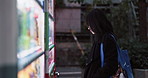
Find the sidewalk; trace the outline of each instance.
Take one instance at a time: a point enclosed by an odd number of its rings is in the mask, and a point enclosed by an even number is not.
[[[60,76],[57,78],[82,78],[82,69],[79,67],[58,67],[56,68],[57,70],[56,71],[60,73]]]

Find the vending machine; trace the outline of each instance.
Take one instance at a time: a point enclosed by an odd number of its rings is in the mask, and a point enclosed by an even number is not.
[[[18,27],[17,50],[17,61],[18,59],[17,65],[18,70],[17,77],[20,78],[55,78],[55,49],[54,44],[55,46],[54,39],[54,0],[17,0],[17,15]]]

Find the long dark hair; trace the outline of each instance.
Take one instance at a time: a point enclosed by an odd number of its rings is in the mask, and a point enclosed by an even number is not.
[[[94,31],[96,35],[99,39],[102,38],[103,35],[107,33],[113,33],[113,30],[111,22],[108,20],[105,14],[102,10],[97,9],[93,9],[87,16],[86,18],[86,22],[88,26],[91,26],[89,27],[93,30],[91,31]]]

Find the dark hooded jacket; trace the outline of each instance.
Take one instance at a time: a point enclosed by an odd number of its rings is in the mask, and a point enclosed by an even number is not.
[[[99,39],[96,37],[94,37],[94,41],[92,46],[91,51],[88,58],[89,58],[86,64],[84,75],[84,78],[108,78],[116,73],[116,72],[118,68],[118,64],[117,60],[118,56],[116,55],[118,55],[116,45],[116,43],[113,37],[109,34],[105,34],[100,42]],[[101,42],[103,42],[104,58],[104,65],[105,66],[101,67],[100,47]]]

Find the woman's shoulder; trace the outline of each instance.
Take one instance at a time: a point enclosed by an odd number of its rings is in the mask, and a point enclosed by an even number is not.
[[[103,41],[104,42],[110,42],[108,41],[115,42],[116,40],[116,38],[114,34],[108,33],[106,34],[104,34]]]

